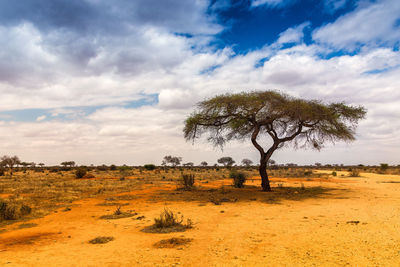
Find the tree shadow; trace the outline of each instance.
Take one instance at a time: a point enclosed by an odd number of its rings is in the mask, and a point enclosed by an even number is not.
[[[274,187],[271,192],[262,192],[259,186],[247,186],[244,188],[235,188],[231,186],[222,186],[218,188],[204,188],[200,187],[190,190],[158,190],[147,200],[151,202],[158,202],[162,201],[167,202],[200,202],[200,205],[204,205],[208,203],[212,203],[216,205],[220,205],[224,203],[246,202],[250,202],[254,201],[271,204],[281,204],[283,200],[302,201],[309,199],[318,199],[329,198],[334,199],[351,191],[347,189],[330,188],[321,186],[295,187]]]

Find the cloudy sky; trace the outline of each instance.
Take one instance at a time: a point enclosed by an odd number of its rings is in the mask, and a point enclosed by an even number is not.
[[[249,142],[229,144],[222,152],[201,140],[194,144],[185,142],[182,132],[184,118],[192,112],[195,103],[216,94],[254,90],[276,89],[292,95],[309,99],[320,99],[325,102],[344,101],[348,104],[365,106],[368,110],[367,119],[359,124],[356,143],[328,145],[320,152],[286,148],[276,152],[273,158],[279,163],[311,164],[315,163],[376,164],[383,162],[400,165],[400,2],[396,0],[197,0],[190,1],[174,0],[22,0],[16,1],[0,0],[0,154],[17,155],[24,161],[43,162],[50,165],[73,159],[79,164],[124,164],[135,165],[147,163],[159,164],[165,155],[182,156],[184,161],[198,163],[204,160],[213,165],[220,156],[231,156],[239,163],[244,157],[258,162],[258,153]]]

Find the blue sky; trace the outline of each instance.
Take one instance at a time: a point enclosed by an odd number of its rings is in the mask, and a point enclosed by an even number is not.
[[[104,1],[90,0],[28,0],[14,1],[0,0],[0,103],[0,149],[5,154],[17,154],[23,159],[53,164],[72,159],[83,164],[130,164],[159,163],[165,154],[177,154],[187,161],[200,162],[206,158],[212,161],[228,153],[238,161],[245,157],[257,160],[257,153],[248,143],[231,143],[222,153],[203,142],[193,145],[184,142],[182,135],[183,120],[193,109],[196,102],[219,93],[272,89],[280,90],[292,95],[329,102],[338,101],[367,106],[368,118],[360,124],[357,141],[351,144],[328,145],[324,152],[282,150],[275,156],[278,162],[297,162],[303,164],[318,162],[357,164],[398,163],[400,144],[397,137],[400,130],[399,86],[400,67],[400,3],[396,0],[237,0],[207,0],[191,1],[169,0]]]

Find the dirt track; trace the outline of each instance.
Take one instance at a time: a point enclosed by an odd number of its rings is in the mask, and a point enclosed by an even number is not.
[[[46,217],[30,221],[38,226],[18,230],[18,225],[8,225],[5,233],[0,233],[0,266],[138,266],[170,266],[174,265],[193,266],[394,266],[400,266],[400,176],[368,174],[362,173],[360,178],[339,177],[336,179],[273,179],[274,193],[263,193],[249,182],[246,189],[236,189],[226,186],[224,190],[208,190],[221,184],[203,184],[202,190],[191,192],[180,192],[171,187],[164,188],[150,187],[144,190],[129,193],[130,197],[114,197],[118,203],[130,203],[122,207],[123,210],[135,210],[137,216],[115,220],[100,220],[100,216],[114,212],[116,206],[98,206],[106,199],[87,199],[75,202],[70,211],[60,210]],[[151,224],[165,206],[176,212],[180,212],[195,222],[195,227],[185,232],[162,234],[144,233],[139,230]],[[193,239],[189,244],[171,248],[154,248],[153,243],[172,237],[183,237]],[[89,240],[98,236],[111,236],[116,239],[106,244],[88,244]],[[216,205],[209,200],[214,197],[222,201],[220,205]],[[223,181],[227,186],[231,181]],[[138,220],[139,215],[146,218]],[[259,181],[254,181],[254,185],[258,185]]]

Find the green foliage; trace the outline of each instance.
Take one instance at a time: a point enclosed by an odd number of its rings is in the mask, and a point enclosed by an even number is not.
[[[233,179],[233,183],[234,187],[239,188],[243,188],[246,180],[246,174],[242,172],[239,172],[234,170],[230,172],[229,177]]]
[[[351,141],[355,139],[354,132],[357,122],[365,117],[366,111],[363,107],[348,106],[342,103],[325,104],[319,101],[295,98],[276,91],[255,91],[236,94],[220,95],[198,103],[198,109],[185,120],[184,135],[187,140],[194,140],[206,132],[210,133],[208,140],[217,146],[222,146],[228,141],[235,139],[242,140],[260,132],[272,137],[275,142],[281,143],[293,140],[295,146],[300,145],[319,149],[325,141]]]
[[[77,178],[83,178],[87,173],[87,172],[86,168],[83,167],[79,167],[75,172],[76,179]]]
[[[147,170],[155,170],[156,168],[157,167],[153,164],[145,164],[143,167]]]
[[[222,164],[226,167],[230,167],[236,162],[231,158],[233,157],[222,157],[216,161],[221,164]]]
[[[332,174],[332,176],[337,176],[337,172],[335,171],[333,171]]]

